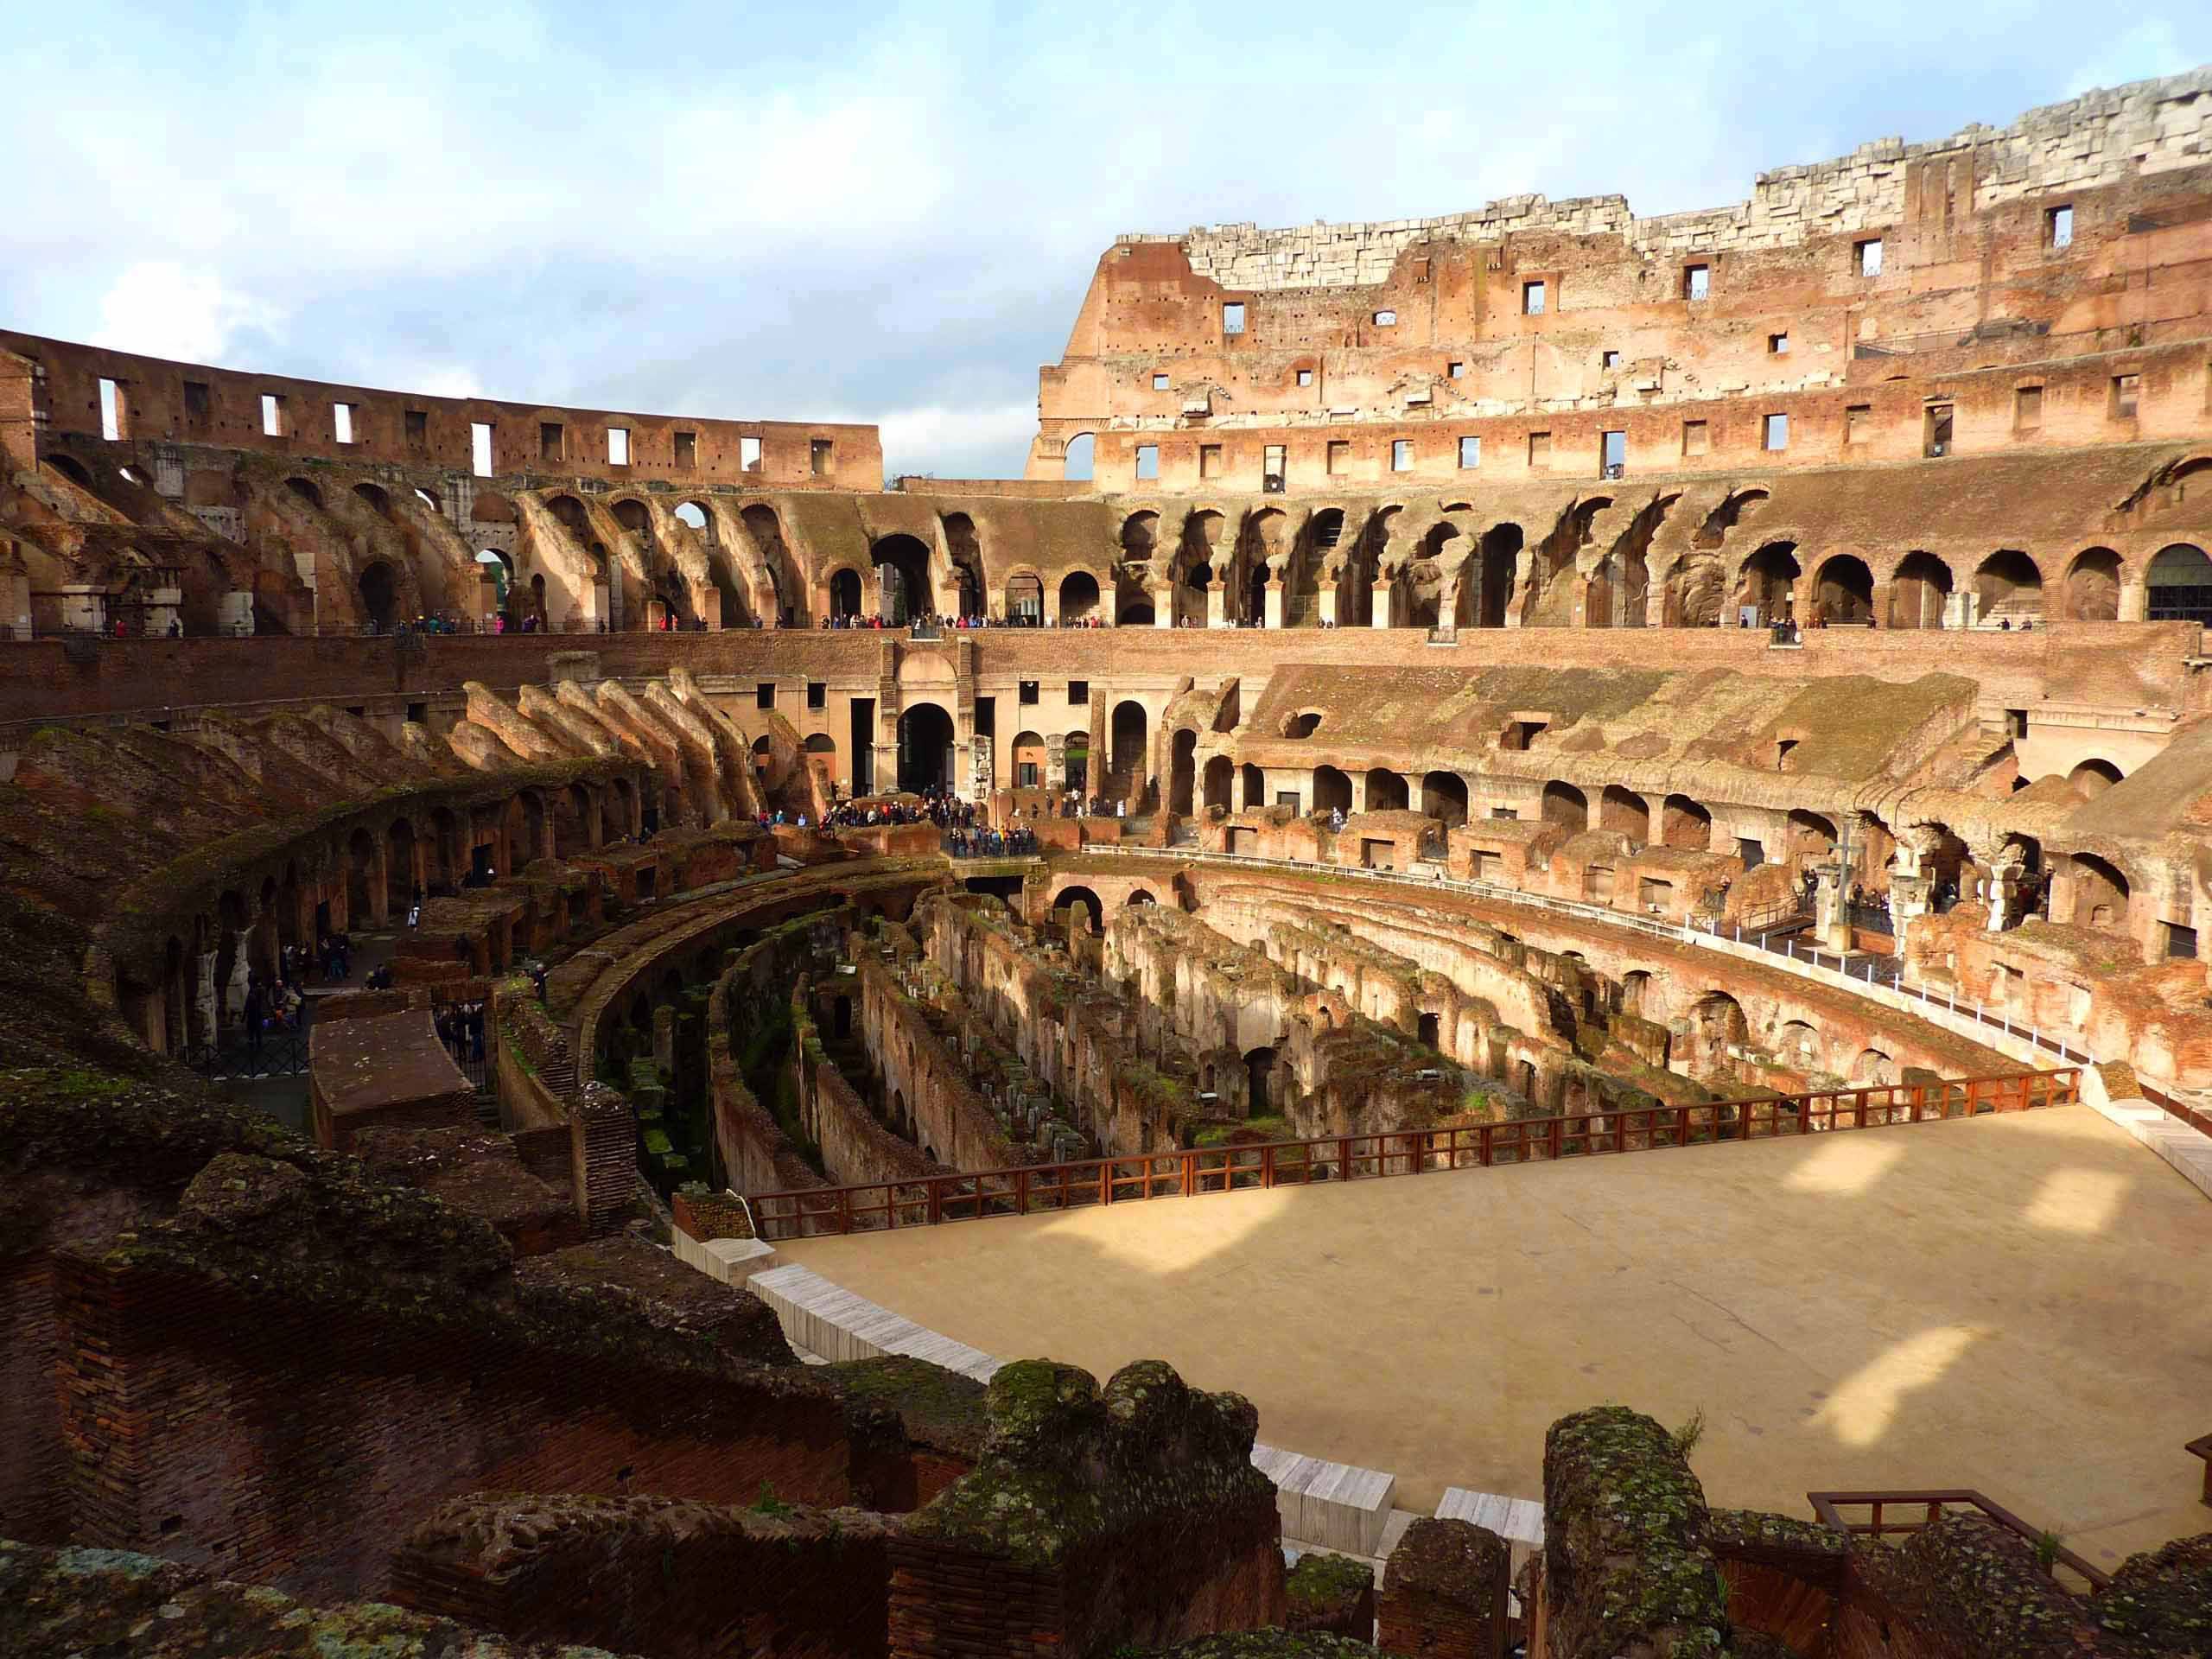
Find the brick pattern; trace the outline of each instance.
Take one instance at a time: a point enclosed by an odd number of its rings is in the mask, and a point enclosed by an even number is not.
[[[1382,1649],[1411,1659],[1503,1659],[1509,1629],[1510,1548],[1496,1533],[1464,1521],[1427,1518],[1412,1523],[1386,1565],[1382,1590],[1376,1604],[1376,1642]]]

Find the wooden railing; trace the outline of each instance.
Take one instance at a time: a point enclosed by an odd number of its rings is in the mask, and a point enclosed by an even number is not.
[[[1566,1158],[1914,1123],[2075,1103],[2078,1071],[2068,1069],[1491,1123],[1183,1150],[751,1196],[759,1237],[772,1242],[1245,1190],[1556,1160]]]
[[[2016,1534],[2029,1544],[2044,1573],[2056,1582],[2061,1567],[2079,1579],[2088,1592],[2103,1589],[2110,1581],[2110,1576],[2061,1543],[2056,1533],[2039,1532],[2017,1515],[1979,1492],[1967,1488],[1918,1491],[1815,1492],[1807,1494],[1818,1520],[1832,1529],[1853,1535],[1878,1539],[1911,1535],[1934,1523],[1948,1510],[1972,1511]],[[1845,1511],[1864,1511],[1864,1518],[1853,1518]]]

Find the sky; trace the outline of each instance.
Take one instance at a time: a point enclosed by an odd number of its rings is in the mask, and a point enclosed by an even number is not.
[[[641,3],[115,4],[78,0],[12,16],[0,130],[15,203],[0,226],[0,326],[191,361],[385,388],[707,416],[878,423],[888,474],[1019,477],[1035,423],[1036,368],[1058,359],[1096,262],[1117,233],[1242,220],[1284,225],[1459,213],[1505,195],[1624,194],[1641,215],[1743,201],[1759,169],[1830,158],[1884,135],[1926,141],[2102,86],[2180,71],[2212,58],[2212,22],[2198,4],[1885,4],[1809,8],[1691,0],[1660,5],[1134,5]]]

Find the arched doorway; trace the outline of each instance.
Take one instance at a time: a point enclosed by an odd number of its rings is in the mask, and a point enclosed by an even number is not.
[[[1043,588],[1041,580],[1033,574],[1023,573],[1013,576],[1006,585],[1005,613],[1007,620],[1018,626],[1039,626],[1043,619]]]
[[[1271,1047],[1260,1047],[1246,1052],[1243,1058],[1247,1088],[1247,1111],[1249,1117],[1262,1117],[1272,1115],[1274,1110],[1272,1083],[1277,1052]]]
[[[1402,774],[1385,768],[1373,768],[1367,772],[1364,787],[1366,809],[1370,812],[1408,810],[1410,793],[1407,781]]]
[[[1889,626],[1893,629],[1940,630],[1943,625],[1945,607],[1954,585],[1949,567],[1928,551],[1914,551],[1900,563],[1891,582]]]
[[[1093,434],[1086,432],[1076,435],[1066,441],[1064,448],[1063,480],[1089,481],[1094,477],[1095,438]]]
[[[1518,565],[1525,535],[1518,524],[1506,523],[1492,526],[1481,538],[1476,557],[1478,562],[1471,582],[1462,573],[1460,624],[1487,628],[1503,628],[1517,579]]]
[[[1634,845],[1643,845],[1649,840],[1649,812],[1648,804],[1641,795],[1621,785],[1606,785],[1600,798],[1600,827],[1623,835]]]
[[[2084,760],[2074,767],[2069,775],[2069,781],[2085,798],[2093,799],[2100,796],[2120,780],[2123,775],[2120,768],[2112,762],[2097,757]]]
[[[1352,805],[1351,784],[1347,774],[1333,766],[1324,765],[1314,768],[1313,775],[1313,811],[1317,814],[1325,814],[1336,811],[1351,812]]]
[[[2064,615],[2071,620],[2107,621],[2118,620],[2120,582],[2120,561],[2117,553],[2107,548],[2092,548],[2078,555],[2068,569],[2064,589]]]
[[[2125,931],[2131,887],[2126,877],[2113,863],[2093,855],[2075,854],[2070,857],[2075,886],[2074,925],[2111,931]]]
[[[1467,785],[1463,778],[1452,772],[1432,770],[1424,775],[1421,788],[1421,811],[1448,828],[1465,823],[1469,809]]]
[[[1662,842],[1668,847],[1681,849],[1703,851],[1711,849],[1712,818],[1710,811],[1694,800],[1680,794],[1669,794],[1662,804]]]
[[[1815,589],[1815,618],[1832,625],[1856,626],[1869,624],[1872,619],[1872,575],[1866,562],[1853,555],[1837,555],[1822,563],[1816,577]]]
[[[1109,761],[1113,795],[1117,798],[1126,798],[1132,789],[1141,787],[1149,775],[1147,753],[1147,717],[1142,704],[1127,699],[1116,706],[1111,717]]]
[[[1541,817],[1544,822],[1557,824],[1578,833],[1588,829],[1588,805],[1586,795],[1581,789],[1562,780],[1554,779],[1545,784],[1541,796]]]
[[[1979,565],[1974,578],[1978,619],[1984,626],[2019,627],[2024,623],[2041,620],[2043,613],[2042,575],[2037,565],[2023,550],[2001,549]]]
[[[1185,728],[1173,733],[1172,741],[1169,812],[1176,814],[1188,814],[1192,811],[1195,785],[1195,752],[1197,732]]]
[[[954,728],[950,715],[934,703],[922,703],[903,711],[899,719],[899,787],[903,791],[918,793],[927,788],[946,785],[954,777]]]
[[[1064,624],[1086,620],[1096,613],[1099,607],[1100,590],[1096,579],[1087,572],[1077,571],[1068,575],[1062,582],[1059,592],[1059,618]]]
[[[1216,755],[1209,760],[1205,769],[1204,780],[1205,804],[1209,807],[1219,807],[1225,811],[1230,809],[1235,763],[1226,755]]]
[[[1777,542],[1759,549],[1744,563],[1738,604],[1757,608],[1759,623],[1769,626],[1795,617],[1795,585],[1802,569],[1795,555],[1796,543]]]
[[[371,627],[379,633],[389,631],[397,619],[397,578],[392,566],[386,561],[374,560],[361,570],[358,582],[364,617]]]
[[[2152,620],[2177,620],[2202,622],[2212,621],[2212,561],[2199,547],[2178,543],[2163,549],[2152,560],[2147,572],[2148,599],[2147,617]]]
[[[881,538],[874,544],[872,554],[879,578],[881,618],[887,626],[904,626],[914,620],[934,617],[936,609],[929,573],[930,551],[915,536],[896,533]]]
[[[1096,937],[1102,930],[1103,904],[1096,893],[1088,887],[1077,886],[1065,888],[1053,899],[1052,905],[1056,921],[1065,927],[1069,918],[1067,912],[1072,908],[1080,910],[1084,913],[1086,931]]]
[[[837,570],[831,577],[829,585],[831,617],[839,620],[857,618],[861,614],[862,594],[861,582],[858,573],[849,569]]]

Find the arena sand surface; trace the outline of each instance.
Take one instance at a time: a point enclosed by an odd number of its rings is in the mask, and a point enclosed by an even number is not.
[[[1567,1411],[1618,1401],[1675,1425],[1702,1410],[1707,1429],[1692,1460],[1713,1503],[1808,1515],[1808,1490],[1977,1488],[2101,1565],[2206,1526],[2200,1464],[2181,1449],[2212,1423],[2212,1201],[2091,1110],[2079,1106],[1963,1121],[1318,1187],[1174,1199],[782,1245],[784,1255],[928,1327],[1004,1357],[1052,1356],[1105,1376],[1134,1358],[1164,1357],[1198,1386],[1239,1390],[1258,1405],[1263,1441],[1398,1476],[1397,1506],[1429,1513],[1446,1485],[1537,1498],[1545,1427]]]

